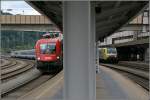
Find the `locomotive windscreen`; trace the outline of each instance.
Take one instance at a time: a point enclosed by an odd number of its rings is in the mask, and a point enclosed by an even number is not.
[[[43,44],[40,44],[40,48],[41,54],[54,54],[56,51],[56,47],[55,43],[47,43]]]
[[[108,48],[107,51],[109,53],[116,54],[117,53],[116,48]]]

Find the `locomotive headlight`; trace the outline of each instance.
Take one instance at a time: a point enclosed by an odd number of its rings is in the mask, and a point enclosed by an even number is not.
[[[59,59],[59,56],[57,56],[57,59]]]
[[[40,57],[36,58],[39,60],[40,60]]]

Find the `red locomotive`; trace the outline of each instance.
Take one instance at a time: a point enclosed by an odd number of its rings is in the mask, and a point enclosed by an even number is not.
[[[52,34],[46,33],[48,34],[43,35],[43,38],[37,41],[36,45],[35,46],[35,51],[37,63],[37,69],[38,69],[45,72],[45,71],[48,72],[52,72],[57,71],[61,69],[62,69],[63,62],[62,55],[63,57],[62,50],[63,46],[62,45],[62,41],[59,36],[59,34],[62,34],[60,33],[56,33],[58,34],[50,33]]]

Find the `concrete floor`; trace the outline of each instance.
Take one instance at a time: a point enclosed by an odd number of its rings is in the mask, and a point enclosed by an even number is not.
[[[127,78],[121,75],[117,72],[111,69],[101,66],[100,67],[100,71],[96,76],[96,99],[99,100],[149,100],[149,96],[147,91],[143,89],[143,88]],[[63,96],[63,79],[60,79],[58,78],[54,86],[50,83],[46,84],[49,85],[51,85],[50,88],[47,86],[45,85],[43,86],[47,88],[45,89],[42,87],[39,92],[37,89],[36,93],[34,92],[37,95],[33,96],[35,95],[31,93],[30,96],[28,95],[25,96],[34,98],[41,100],[62,100]],[[42,92],[42,89],[45,90]],[[41,95],[40,93],[41,91]],[[38,92],[38,96],[37,94]]]
[[[100,71],[96,76],[96,81],[97,79],[96,84],[97,84],[96,87],[96,99],[99,100],[149,100],[149,96],[147,91],[142,88],[142,87],[120,74],[113,70],[102,66],[100,66]],[[61,88],[58,93],[54,95],[51,99],[54,100],[62,100],[63,94],[62,96],[63,89]]]
[[[97,91],[96,89],[97,100],[148,100],[148,92],[145,90],[140,86],[133,82],[127,78],[121,75],[115,71],[105,67],[101,66],[100,67],[100,72],[96,75],[97,83],[96,81],[97,86],[96,87]]]

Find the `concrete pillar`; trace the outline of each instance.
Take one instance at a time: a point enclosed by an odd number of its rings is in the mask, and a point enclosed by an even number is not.
[[[63,22],[64,46],[64,77],[65,81],[64,82],[64,100],[95,100],[96,96],[95,95],[96,88],[95,75],[96,72],[95,67],[95,40],[95,28],[94,9],[95,8],[91,7],[91,2],[87,1],[67,1],[63,2]]]

